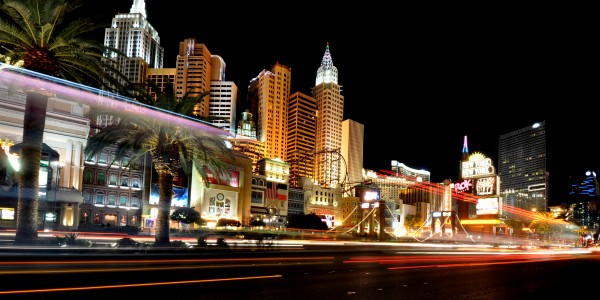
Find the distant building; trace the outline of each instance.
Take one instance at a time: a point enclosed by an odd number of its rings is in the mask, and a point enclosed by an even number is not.
[[[115,56],[104,58],[107,63],[111,60],[115,68],[129,79],[133,83],[142,83],[146,80],[148,68],[162,68],[163,64],[164,49],[160,44],[160,38],[157,31],[153,27],[146,18],[146,13],[145,2],[141,0],[134,0],[129,13],[118,13],[112,20],[111,26],[105,29],[104,46],[117,49],[126,55],[126,57]],[[107,74],[112,73],[107,70]]]
[[[347,185],[351,185],[359,183],[363,180],[362,176],[363,164],[364,130],[364,125],[355,121],[350,119],[347,119],[342,122],[342,132],[341,155],[344,160],[341,166],[341,183]],[[345,192],[344,197],[348,197],[353,196],[353,193],[349,191]]]
[[[564,217],[567,221],[570,221],[592,232],[597,232],[600,228],[600,187],[597,180],[596,173],[592,171],[587,171],[584,176],[574,176],[570,177],[570,190],[567,196],[568,202],[565,208],[566,210]]]
[[[505,205],[510,208],[503,211],[508,219],[530,222],[525,213],[515,213],[515,209],[527,211],[548,211],[548,188],[549,180],[547,168],[546,129],[545,122],[541,122],[504,134],[500,135],[499,142],[498,165],[498,174],[500,178],[500,186],[501,196]]]

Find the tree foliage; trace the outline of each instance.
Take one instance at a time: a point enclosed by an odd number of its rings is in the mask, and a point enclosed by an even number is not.
[[[114,146],[118,149],[109,165],[120,161],[128,155],[130,159],[129,164],[137,163],[149,155],[152,161],[153,166],[158,175],[159,191],[159,209],[157,221],[157,232],[155,238],[155,244],[170,245],[169,234],[169,221],[173,189],[173,179],[182,171],[189,174],[194,168],[207,185],[209,173],[218,178],[226,178],[230,176],[228,166],[225,161],[233,161],[234,157],[232,152],[227,146],[223,137],[212,131],[181,126],[176,122],[171,122],[172,118],[183,118],[190,115],[193,110],[194,105],[198,99],[186,97],[178,100],[170,93],[157,90],[154,96],[147,91],[142,89],[136,100],[163,110],[167,110],[173,112],[168,121],[162,119],[152,118],[130,111],[95,111],[93,115],[110,115],[116,120],[113,124],[109,124],[104,127],[99,128],[99,132],[91,136],[85,149],[85,154],[88,159],[109,146]]]
[[[108,76],[105,70],[109,70],[118,77],[126,82],[126,77],[112,67],[107,61],[110,53],[120,56],[125,56],[119,50],[105,46],[97,41],[86,38],[87,34],[107,26],[96,22],[90,17],[81,16],[78,9],[82,7],[83,2],[79,0],[3,0],[0,8],[7,18],[0,18],[0,52],[4,61],[14,65],[21,64],[25,69],[94,87],[103,87],[105,81],[116,82],[115,77]]]
[[[0,0],[0,59],[14,67],[20,67],[40,73],[95,87],[103,86],[105,78],[107,82],[116,81],[114,77],[106,75],[105,70],[109,70],[125,82],[128,80],[101,58],[106,53],[113,52],[118,56],[123,55],[119,51],[105,47],[98,42],[86,39],[85,35],[100,27],[89,18],[82,17],[76,11],[83,3],[77,0]],[[23,122],[23,134],[21,152],[21,165],[19,184],[17,214],[17,228],[15,236],[15,244],[37,244],[37,223],[39,192],[39,177],[41,154],[47,107],[49,97],[53,95],[51,91],[38,89],[34,86],[26,86],[25,90],[27,94]]]
[[[320,217],[313,213],[308,214],[295,214],[290,216],[289,219],[288,227],[291,228],[304,229],[325,230],[329,229],[326,223],[322,221]]]
[[[200,213],[192,208],[186,207],[179,207],[171,213],[170,220],[180,222],[184,224],[190,224],[194,223],[200,225],[203,221],[201,217]]]
[[[421,226],[422,222],[420,217],[416,215],[408,214],[406,215],[405,216],[404,223],[406,227],[412,230],[414,230]]]

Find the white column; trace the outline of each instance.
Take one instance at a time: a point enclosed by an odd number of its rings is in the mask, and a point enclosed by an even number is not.
[[[70,188],[73,186],[73,179],[71,178],[71,174],[73,158],[73,140],[67,140],[65,153],[64,166],[64,175],[61,179],[61,181],[60,185],[65,187]]]
[[[82,158],[82,142],[75,142],[75,152],[73,156],[73,187],[78,190],[81,190],[81,184],[82,180],[81,176],[82,168],[81,164]]]

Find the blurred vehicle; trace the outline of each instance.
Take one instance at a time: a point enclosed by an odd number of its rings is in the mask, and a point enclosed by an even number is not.
[[[114,243],[111,246],[115,248],[134,247],[138,248],[147,246],[146,244],[138,241],[135,241],[134,239],[126,237],[127,238],[122,238],[118,240]]]

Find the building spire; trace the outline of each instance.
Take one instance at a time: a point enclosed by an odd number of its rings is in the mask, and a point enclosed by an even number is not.
[[[468,148],[467,137],[465,134],[464,139],[462,153],[462,160],[464,161],[468,161],[469,153]]]
[[[332,83],[338,84],[338,73],[337,68],[333,65],[332,58],[330,52],[329,46],[329,42],[327,42],[325,52],[320,66],[317,71],[316,84],[314,85],[318,85],[322,83],[329,83],[334,82]]]
[[[130,10],[130,13],[139,13],[145,18],[147,18],[145,5],[145,1],[143,0],[134,0],[133,4]]]

